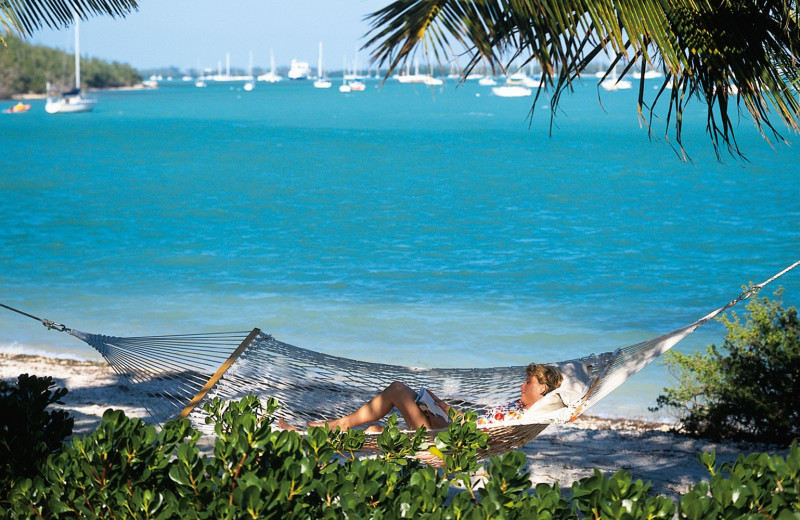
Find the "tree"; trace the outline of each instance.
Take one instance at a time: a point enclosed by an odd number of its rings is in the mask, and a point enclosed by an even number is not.
[[[503,70],[512,62],[524,65],[532,61],[540,65],[553,109],[557,108],[562,95],[600,54],[611,57],[607,75],[621,62],[623,75],[639,74],[637,112],[651,134],[658,103],[666,98],[665,139],[674,132],[674,147],[683,159],[687,157],[681,138],[684,112],[691,97],[706,101],[707,131],[719,159],[723,147],[736,157],[743,157],[735,139],[734,124],[737,113],[748,112],[764,138],[784,140],[772,121],[780,120],[792,131],[798,131],[800,70],[797,66],[800,32],[796,0],[636,0],[629,2],[614,0],[397,0],[369,16],[372,26],[366,47],[374,47],[372,58],[391,70],[409,61],[421,46],[425,54],[441,63],[465,51],[468,59],[463,75],[482,62]],[[645,100],[644,72],[648,66],[665,72],[663,84],[651,100]],[[532,110],[543,91],[541,87],[534,98]]]
[[[751,300],[746,307],[749,314],[744,322],[734,313],[720,319],[728,331],[722,347],[708,346],[704,354],[699,352],[687,355],[672,350],[664,356],[667,364],[678,379],[677,387],[664,389],[666,393],[658,397],[656,410],[663,408],[677,412],[684,431],[697,436],[770,442],[788,445],[791,441],[800,438],[800,324],[796,308],[783,309],[778,290],[774,301],[763,298]]]

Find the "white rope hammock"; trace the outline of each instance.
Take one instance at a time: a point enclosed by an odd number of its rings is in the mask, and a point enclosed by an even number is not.
[[[525,366],[462,369],[458,368],[417,368],[359,361],[320,353],[286,344],[261,331],[142,337],[117,337],[84,333],[0,304],[6,308],[41,321],[45,326],[69,333],[95,348],[126,383],[142,392],[143,403],[155,422],[160,423],[176,417],[189,417],[197,428],[207,430],[202,403],[214,397],[232,401],[250,393],[265,399],[273,396],[282,404],[282,416],[296,425],[343,416],[353,411],[394,381],[401,381],[414,388],[424,386],[435,390],[438,396],[457,408],[481,411],[519,398],[519,384],[525,377]],[[753,286],[728,303],[694,322],[667,334],[613,351],[550,364],[559,369],[565,377],[562,386],[534,405],[521,420],[489,428],[492,447],[485,455],[519,448],[552,423],[574,420],[612,391],[702,325],[731,307],[755,294],[766,285],[799,265],[798,261],[764,282]],[[367,449],[376,447],[368,441]]]

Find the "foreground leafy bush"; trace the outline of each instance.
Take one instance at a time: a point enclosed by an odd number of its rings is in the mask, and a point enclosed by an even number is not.
[[[562,519],[585,518],[651,519],[694,518],[739,518],[751,515],[782,520],[800,517],[799,492],[800,451],[795,444],[785,460],[778,456],[753,455],[717,469],[712,454],[700,458],[712,474],[709,484],[698,484],[676,504],[664,496],[650,496],[649,486],[621,471],[609,477],[596,470],[593,476],[574,483],[567,494],[556,484],[531,486],[525,454],[513,451],[485,463],[483,479],[475,478],[479,467],[474,453],[487,442],[486,435],[475,427],[473,415],[470,421],[455,424],[429,449],[446,457],[446,468],[437,471],[409,457],[422,448],[424,429],[409,436],[398,431],[395,417],[378,439],[384,455],[377,458],[358,458],[353,455],[364,443],[364,432],[357,430],[341,433],[313,427],[306,436],[270,427],[278,405],[272,399],[265,404],[250,395],[239,402],[224,403],[215,401],[205,407],[217,432],[212,457],[201,454],[197,444],[202,435],[184,419],[167,422],[160,432],[138,419],[127,418],[121,411],[108,410],[96,431],[65,446],[61,452],[51,455],[37,476],[16,479],[0,514],[13,518],[187,518],[191,519],[254,518],[430,518],[442,519],[535,518]]]
[[[733,465],[726,463],[719,469],[715,464],[715,455],[711,453],[700,454],[697,458],[711,474],[709,482],[698,483],[679,500],[679,518],[694,519],[761,518],[783,520],[796,519],[800,518],[800,453],[797,442],[793,442],[787,459],[777,456],[770,456],[764,453],[745,456],[741,455]]]
[[[675,412],[685,432],[697,436],[762,442],[788,445],[800,436],[800,325],[796,308],[782,309],[780,289],[773,302],[765,298],[753,299],[745,306],[749,314],[744,324],[735,313],[721,318],[727,330],[724,343],[719,349],[714,345],[708,346],[705,353],[683,354],[672,350],[665,355],[666,362],[678,379],[678,388],[665,388],[665,394],[658,397],[656,410],[664,408]]]
[[[60,400],[67,393],[67,389],[57,388],[52,377],[39,377],[22,374],[18,378],[16,383],[11,384],[5,381],[0,381],[0,504],[18,478],[35,476],[50,454],[59,449],[64,439],[72,434],[74,421],[64,410],[48,410],[49,406],[54,403],[63,404]]]

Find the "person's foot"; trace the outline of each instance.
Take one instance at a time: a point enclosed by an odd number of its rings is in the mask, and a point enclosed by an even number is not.
[[[323,427],[327,426],[330,430],[335,430],[338,428],[344,431],[348,428],[341,426],[337,421],[308,421],[308,427]]]
[[[299,429],[287,423],[283,418],[279,418],[278,421],[278,425],[280,429],[287,430],[296,431]]]

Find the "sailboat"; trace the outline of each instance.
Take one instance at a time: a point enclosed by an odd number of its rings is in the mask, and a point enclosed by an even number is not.
[[[331,81],[323,76],[322,65],[322,43],[320,40],[318,50],[318,69],[317,78],[313,84],[315,88],[326,89],[331,87],[332,85]]]
[[[264,81],[270,83],[275,83],[281,81],[282,77],[275,72],[275,62],[274,55],[272,50],[270,50],[270,62],[271,68],[270,72],[258,76],[257,81]]]
[[[251,91],[255,88],[255,83],[253,75],[253,55],[251,50],[249,56],[249,66],[247,78],[242,88],[246,91]]]
[[[505,85],[503,85],[492,87],[492,92],[495,96],[502,97],[523,97],[530,96],[532,92],[531,88],[523,85],[521,80],[525,77],[523,73],[518,73],[507,76]]]
[[[46,103],[45,108],[46,112],[53,114],[58,113],[65,113],[88,112],[92,110],[97,101],[96,99],[84,98],[81,93],[80,72],[79,26],[79,19],[76,14],[74,17],[75,24],[74,37],[75,41],[74,45],[75,49],[75,88],[69,91],[62,93],[58,98],[48,97]]]
[[[627,80],[617,78],[617,75],[616,64],[612,70],[611,78],[603,81],[602,80],[601,87],[608,91],[625,90],[632,88],[632,83]]]

